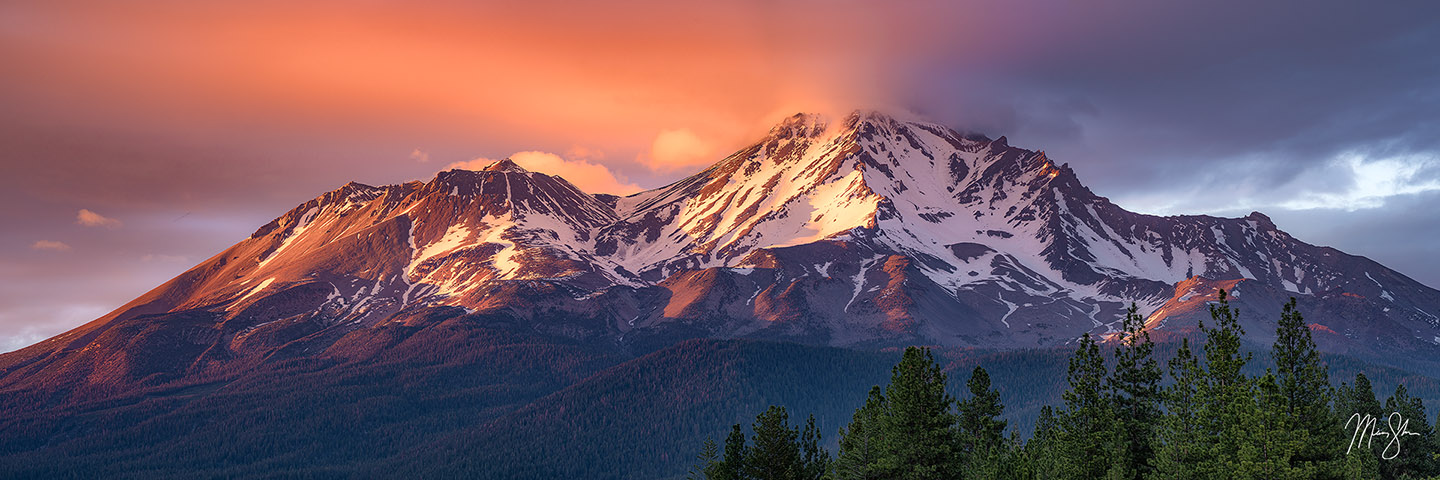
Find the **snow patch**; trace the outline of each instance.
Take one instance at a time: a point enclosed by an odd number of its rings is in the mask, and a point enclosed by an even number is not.
[[[262,291],[277,279],[272,277],[265,280],[253,288],[246,294],[235,301],[235,304],[240,304],[250,297]]]

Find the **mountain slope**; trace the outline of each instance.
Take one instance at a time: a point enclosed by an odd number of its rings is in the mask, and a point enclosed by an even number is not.
[[[430,181],[375,187],[352,183],[304,203],[223,252],[101,319],[28,348],[0,356],[0,391],[101,396],[185,378],[212,376],[294,358],[362,358],[386,353],[385,327],[478,313],[524,331],[553,335],[627,354],[641,354],[689,337],[768,338],[837,346],[880,347],[913,344],[1015,348],[1065,344],[1082,334],[1112,332],[1125,305],[1138,303],[1156,332],[1183,331],[1201,317],[1216,288],[1228,287],[1255,323],[1246,327],[1254,339],[1264,341],[1278,304],[1295,295],[1325,349],[1382,359],[1395,352],[1435,354],[1440,338],[1440,293],[1370,260],[1296,240],[1259,213],[1231,219],[1202,216],[1157,217],[1128,212],[1083,186],[1072,169],[1039,153],[927,122],[858,111],[834,122],[811,114],[788,118],[761,139],[701,172],[664,187],[622,198],[590,196],[559,177],[529,172],[505,159],[479,171],[444,171]]]

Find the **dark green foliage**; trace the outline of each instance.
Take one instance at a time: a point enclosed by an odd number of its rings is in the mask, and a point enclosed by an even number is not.
[[[959,453],[965,457],[979,456],[982,450],[999,447],[1005,439],[1004,434],[1007,422],[999,418],[1004,409],[998,391],[992,389],[989,374],[981,367],[975,367],[967,384],[971,397],[958,403],[958,431]]]
[[[1363,373],[1357,373],[1353,385],[1342,384],[1337,390],[1337,395],[1335,411],[1336,417],[1344,421],[1354,415],[1371,415],[1378,418],[1382,416],[1383,407],[1375,395],[1373,387],[1368,377]]]
[[[719,478],[719,470],[720,460],[718,446],[712,438],[707,438],[703,444],[700,452],[696,457],[697,462],[687,474],[687,480],[702,480]]]
[[[1254,478],[1314,478],[1321,472],[1323,464],[1296,461],[1296,457],[1306,437],[1305,432],[1295,428],[1291,419],[1286,414],[1283,407],[1284,403],[1280,385],[1274,374],[1267,371],[1266,375],[1253,380],[1257,405],[1247,439],[1240,444],[1252,457]]]
[[[1339,473],[1339,478],[1350,479],[1375,479],[1380,478],[1380,458],[1376,455],[1366,453],[1345,454],[1342,460]]]
[[[893,369],[890,382],[883,391],[877,386],[872,388],[864,406],[856,410],[848,428],[840,432],[840,452],[835,463],[834,476],[841,479],[904,478],[914,479],[955,478],[961,475],[965,460],[963,444],[975,451],[978,438],[998,444],[1006,423],[996,418],[1003,409],[996,392],[990,388],[989,375],[982,369],[976,369],[969,383],[973,398],[963,404],[960,416],[955,413],[955,402],[946,390],[946,376],[927,348],[907,348],[901,360]],[[963,425],[957,423],[962,417],[968,421]]]
[[[1357,373],[1353,385],[1343,383],[1336,390],[1335,417],[1338,422],[1342,422],[1344,438],[1347,444],[1340,474],[1346,478],[1379,478],[1380,474],[1379,454],[1384,445],[1367,441],[1363,435],[1352,436],[1367,416],[1378,419],[1381,415],[1382,406],[1376,398],[1371,382],[1364,373]]]
[[[470,454],[454,457],[435,447],[417,451],[407,460],[408,472],[431,473],[422,477],[463,477],[470,472],[485,478],[578,478],[597,479],[660,478],[682,476],[706,436],[721,440],[737,421],[746,426],[770,405],[784,406],[788,412],[814,413],[817,429],[837,428],[864,399],[855,394],[884,379],[899,356],[895,353],[867,352],[769,342],[704,340],[687,342],[621,365],[540,400],[479,429],[446,440],[444,447]],[[566,452],[562,457],[550,452]]]
[[[1171,384],[1161,388],[1162,374],[1154,345],[1134,304],[1127,312],[1121,332],[1111,338],[1116,363],[1108,370],[1101,342],[1089,335],[1082,336],[1068,364],[1062,411],[1042,405],[1030,441],[1004,436],[1007,422],[999,417],[1007,409],[986,368],[975,366],[966,385],[969,394],[957,403],[945,391],[946,376],[927,349],[910,348],[894,368],[888,388],[872,387],[864,405],[854,411],[849,426],[840,430],[839,451],[830,479],[935,478],[1033,479],[1192,479],[1229,478],[1260,479],[1413,478],[1435,472],[1436,436],[1421,403],[1402,384],[1384,406],[1411,421],[1409,429],[1417,434],[1396,462],[1388,464],[1374,452],[1342,456],[1335,412],[1331,412],[1328,370],[1292,300],[1284,307],[1270,355],[1275,365],[1254,377],[1253,350],[1244,347],[1238,313],[1222,290],[1211,311],[1212,324],[1199,326],[1204,337],[1203,356],[1197,356],[1185,337],[1167,363]],[[1354,385],[1339,389],[1335,410],[1381,411],[1368,377],[1358,374]],[[810,422],[800,443],[802,452],[811,452]],[[756,431],[781,431],[757,421]],[[769,478],[793,478],[773,473]]]
[[[820,446],[821,436],[813,415],[807,417],[806,425],[801,437],[802,471],[799,478],[803,480],[819,480],[825,478],[829,470],[831,461],[829,452]]]
[[[1111,468],[1123,468],[1124,463],[1115,458],[1121,453],[1119,446],[1120,432],[1114,410],[1105,390],[1105,382],[1107,374],[1104,358],[1094,339],[1087,333],[1081,339],[1075,355],[1071,358],[1067,375],[1067,380],[1070,387],[1063,395],[1064,409],[1059,417],[1059,452],[1066,460],[1069,471],[1065,476],[1069,478],[1102,478],[1112,475]],[[1113,474],[1125,475],[1123,471]]]
[[[784,407],[772,406],[757,417],[753,426],[754,436],[753,446],[745,453],[744,467],[745,477],[761,480],[799,480],[806,470],[799,440],[799,431],[788,424],[788,414]]]
[[[1170,479],[1199,478],[1189,467],[1205,459],[1208,454],[1199,419],[1198,384],[1202,382],[1204,373],[1200,366],[1199,361],[1190,348],[1188,339],[1183,339],[1180,348],[1168,364],[1170,375],[1174,380],[1171,386],[1163,391],[1166,413],[1162,418],[1158,428],[1156,457],[1152,463],[1155,478]]]
[[[788,423],[788,413],[784,407],[773,405],[757,416],[752,428],[754,435],[752,445],[747,448],[745,438],[738,425],[734,426],[727,442],[725,458],[709,479],[802,480],[820,480],[827,474],[830,461],[829,453],[819,446],[820,436],[813,416],[808,417],[803,432]]]
[[[1160,381],[1162,374],[1158,363],[1154,356],[1154,347],[1148,331],[1144,327],[1144,319],[1138,312],[1138,308],[1133,302],[1125,314],[1119,347],[1115,351],[1116,365],[1107,384],[1110,402],[1114,410],[1120,431],[1120,451],[1116,458],[1117,472],[1125,478],[1137,479],[1145,476],[1153,469],[1149,461],[1154,455],[1155,430],[1159,424],[1161,396]]]
[[[990,377],[986,369],[976,366],[967,382],[970,397],[958,403],[957,414],[957,449],[963,471],[967,478],[997,478],[1002,472],[1012,453],[1011,442],[1003,435],[1008,422],[999,418],[1004,410],[998,391],[992,389]]]
[[[855,411],[852,421],[847,428],[840,430],[839,453],[835,462],[835,478],[847,480],[869,480],[883,478],[879,470],[878,461],[881,453],[882,427],[881,423],[886,412],[885,400],[880,386],[873,386],[864,405]]]
[[[1392,450],[1381,450],[1382,457],[1389,457],[1380,464],[1382,475],[1386,478],[1400,478],[1407,476],[1414,478],[1435,476],[1440,473],[1440,465],[1435,457],[1437,452],[1435,433],[1427,417],[1423,403],[1417,398],[1411,397],[1403,384],[1398,384],[1394,393],[1386,401],[1383,411],[1392,414],[1385,420],[1398,431],[1412,432],[1416,435],[1404,435]],[[1399,427],[1402,421],[1405,427]]]
[[[1068,472],[1068,465],[1059,450],[1059,425],[1052,408],[1047,405],[1041,409],[1034,432],[1030,440],[1021,448],[1022,459],[1017,468],[1020,478],[1036,478],[1045,479],[1064,478]]]
[[[1238,310],[1228,304],[1225,291],[1221,289],[1218,303],[1210,307],[1211,317],[1216,324],[1210,328],[1200,327],[1206,338],[1204,380],[1198,383],[1197,419],[1202,433],[1209,437],[1205,442],[1210,458],[1195,466],[1204,475],[1216,476],[1227,475],[1233,478],[1256,478],[1269,468],[1260,464],[1268,461],[1257,444],[1262,425],[1256,421],[1259,415],[1254,381],[1241,370],[1253,355],[1241,352],[1241,339],[1245,332],[1239,323]]]
[[[1292,447],[1288,467],[1292,475],[1309,478],[1336,476],[1342,450],[1342,429],[1330,409],[1333,393],[1330,385],[1328,368],[1322,363],[1309,329],[1296,306],[1296,299],[1292,297],[1284,306],[1277,328],[1277,337],[1273,345],[1271,355],[1275,365],[1274,377],[1265,379],[1261,411],[1270,416],[1270,428],[1285,433],[1284,444]]]
[[[741,480],[747,472],[745,465],[749,455],[746,438],[739,424],[735,424],[726,438],[723,458],[719,464],[714,467],[710,473],[710,480]]]
[[[1164,450],[1157,457],[1156,472],[1157,478],[1272,478],[1278,461],[1263,440],[1265,423],[1261,418],[1254,381],[1242,371],[1252,355],[1241,351],[1242,330],[1238,320],[1238,311],[1228,304],[1226,293],[1221,289],[1218,302],[1210,307],[1214,327],[1199,326],[1205,338],[1203,367],[1187,354],[1178,355],[1171,365],[1176,380],[1167,400],[1168,415],[1165,423]]]
[[[887,414],[881,418],[881,454],[877,461],[881,474],[887,478],[914,480],[955,478],[958,473],[958,461],[953,440],[953,430],[956,420],[953,410],[954,402],[946,390],[946,376],[927,348],[909,347],[893,370],[891,380],[886,391]]]

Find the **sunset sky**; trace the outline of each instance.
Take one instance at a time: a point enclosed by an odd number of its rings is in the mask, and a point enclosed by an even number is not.
[[[841,115],[857,107],[910,112],[962,129],[997,136],[1070,164],[1092,190],[1135,212],[1239,216],[1259,209],[1299,239],[1370,257],[1436,288],[1440,283],[1440,45],[1440,4],[1433,2],[1164,2],[658,1],[562,2],[88,1],[0,2],[0,288],[0,352],[16,349],[98,317],[230,245],[295,205],[352,180],[374,185],[429,179],[441,169],[510,157],[539,172],[561,173],[591,192],[630,193],[674,181],[742,147],[784,116],[803,111]]]

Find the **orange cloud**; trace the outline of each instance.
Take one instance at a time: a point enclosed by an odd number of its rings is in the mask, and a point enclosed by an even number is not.
[[[116,219],[107,217],[87,209],[82,209],[78,212],[76,223],[83,226],[90,227],[118,228],[124,224]]]
[[[123,6],[96,0],[17,5],[15,16],[36,27],[9,31],[0,54],[10,68],[0,84],[32,114],[110,121],[165,130],[265,125],[283,132],[340,132],[360,138],[421,133],[438,137],[461,134],[482,148],[503,139],[513,148],[559,149],[578,143],[632,155],[653,153],[662,165],[701,163],[690,151],[698,137],[720,151],[763,133],[771,121],[801,111],[848,109],[889,91],[870,87],[897,36],[875,11],[901,9],[891,4],[855,4],[855,8],[817,9],[781,2],[719,2],[696,4],[657,1],[581,4],[548,1],[414,4],[403,2],[203,2],[155,1]],[[915,41],[906,49],[937,43]],[[4,55],[23,46],[25,55]]]
[[[30,248],[34,250],[63,251],[70,251],[72,247],[65,243],[59,241],[41,240],[33,243]]]
[[[652,143],[648,158],[642,157],[643,161],[654,170],[671,170],[687,167],[712,164],[720,159],[715,156],[717,149],[713,142],[703,139],[690,129],[680,129],[662,130],[655,138]]]
[[[562,177],[584,191],[590,193],[605,193],[621,195],[627,195],[643,190],[637,185],[620,179],[604,165],[591,163],[582,159],[565,159],[555,154],[536,151],[516,152],[507,158],[528,170]],[[452,163],[445,168],[449,169],[481,170],[496,160],[478,158],[470,161]]]

